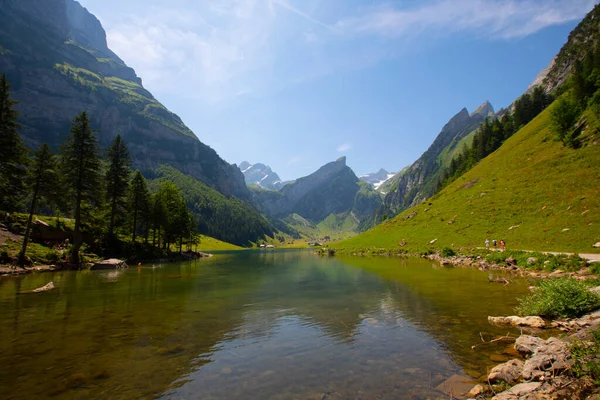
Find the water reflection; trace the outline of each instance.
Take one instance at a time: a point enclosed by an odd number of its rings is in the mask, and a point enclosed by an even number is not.
[[[352,398],[448,398],[434,388],[451,375],[468,370],[482,373],[489,364],[487,348],[474,353],[470,348],[481,331],[494,331],[485,321],[485,315],[507,313],[512,308],[515,295],[522,293],[525,285],[489,286],[485,274],[468,270],[435,270],[419,260],[324,259],[303,251],[226,254],[196,262],[167,265],[160,269],[145,268],[120,271],[41,274],[0,280],[0,399],[18,399],[51,397],[63,399],[94,398],[118,399],[143,398],[263,399]],[[15,293],[44,285],[53,280],[57,288],[51,292],[33,295],[19,295]]]

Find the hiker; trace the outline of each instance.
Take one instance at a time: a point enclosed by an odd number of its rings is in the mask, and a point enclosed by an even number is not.
[[[495,249],[496,246],[497,248],[497,242],[494,238],[492,242]]]
[[[501,249],[504,250],[505,250],[506,245],[504,240],[502,239],[501,238],[500,245]]]
[[[490,243],[488,239],[485,240],[485,245],[486,249],[490,249],[489,248]]]

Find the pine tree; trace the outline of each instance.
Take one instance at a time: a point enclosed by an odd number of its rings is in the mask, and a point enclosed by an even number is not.
[[[122,216],[125,210],[127,195],[129,184],[131,160],[126,145],[118,134],[107,151],[109,166],[105,178],[107,186],[107,199],[110,204],[110,220],[108,232],[112,238],[114,231],[116,218]]]
[[[82,221],[82,202],[88,202],[95,205],[100,202],[101,184],[100,158],[96,139],[90,126],[90,122],[85,111],[75,118],[72,123],[71,135],[63,145],[62,154],[62,165],[68,189],[72,191],[74,196],[74,208],[75,226],[73,247],[70,261],[75,264],[80,263],[79,251],[83,242],[81,229]]]
[[[31,200],[29,214],[21,251],[19,255],[18,264],[22,266],[26,263],[26,252],[30,236],[33,216],[35,212],[38,201],[42,199],[52,202],[56,199],[59,185],[58,180],[58,166],[56,158],[51,151],[47,144],[42,144],[39,149],[35,152],[32,164],[28,172],[28,176],[26,182],[31,190]]]
[[[128,204],[133,219],[132,224],[132,241],[135,242],[136,238],[138,222],[140,220],[145,223],[147,218],[148,211],[150,204],[150,193],[145,179],[139,171],[136,171],[130,185]]]
[[[24,192],[24,178],[26,173],[27,159],[27,150],[23,145],[18,130],[20,126],[17,121],[18,113],[14,108],[16,102],[11,99],[10,94],[10,86],[4,73],[0,77],[0,210],[11,211],[16,209],[21,199]]]

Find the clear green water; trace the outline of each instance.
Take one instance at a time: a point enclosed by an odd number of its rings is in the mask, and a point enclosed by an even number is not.
[[[508,329],[498,330],[487,324],[487,315],[510,315],[516,298],[526,292],[525,281],[510,285],[490,284],[485,273],[466,269],[445,269],[420,259],[324,258],[302,251],[224,253],[205,260],[123,271],[64,272],[32,275],[19,278],[0,278],[0,398],[5,399],[133,399],[140,398],[195,399],[394,399],[449,398],[434,388],[455,374],[483,375],[491,364],[490,354],[501,353],[506,344],[470,349],[483,335],[506,334]],[[54,291],[38,294],[16,294],[51,282],[57,286]]]

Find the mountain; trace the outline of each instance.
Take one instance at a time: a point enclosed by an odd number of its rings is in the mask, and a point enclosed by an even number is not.
[[[370,184],[377,190],[382,184],[395,175],[395,173],[389,173],[384,169],[380,169],[379,171],[360,176],[359,179],[362,181]]]
[[[597,227],[600,223],[600,199],[598,195],[598,178],[600,170],[600,82],[595,78],[600,75],[600,6],[597,5],[569,35],[569,39],[549,66],[540,73],[526,93],[539,86],[559,98],[505,141],[496,149],[435,195],[364,233],[339,245],[349,249],[385,248],[413,252],[421,252],[443,247],[464,248],[481,247],[486,239],[504,239],[510,248],[592,253],[600,251],[592,246],[600,240]],[[576,141],[576,145],[566,146],[559,140],[551,122],[551,115],[562,115],[556,111],[565,105],[578,115],[570,134]],[[581,71],[572,68],[579,62],[584,66]],[[568,106],[575,100],[584,107]],[[583,82],[586,92],[578,91]],[[468,134],[461,141],[468,140]]]
[[[0,0],[0,72],[5,72],[12,88],[12,97],[19,102],[16,107],[20,114],[21,133],[27,147],[34,148],[44,141],[56,150],[69,133],[72,119],[82,111],[87,112],[102,148],[106,148],[118,133],[125,140],[133,160],[133,166],[151,180],[170,176],[187,196],[188,204],[202,220],[201,232],[243,246],[273,232],[271,225],[250,205],[242,202],[252,200],[240,169],[220,158],[214,150],[202,143],[177,115],[169,111],[143,87],[141,78],[108,48],[104,29],[96,17],[74,0]],[[192,185],[192,193],[182,185]]]
[[[445,247],[466,248],[483,247],[485,239],[506,240],[508,248],[589,253],[598,252],[591,246],[600,240],[598,229],[600,222],[600,199],[598,195],[598,178],[600,170],[600,120],[586,130],[585,145],[577,150],[563,146],[559,141],[547,139],[554,136],[548,125],[554,103],[531,122],[508,139],[498,150],[487,157],[465,174],[428,200],[409,209],[352,239],[339,244],[342,248],[351,249],[388,248],[417,253]],[[588,110],[587,119],[593,115]]]
[[[427,151],[409,167],[404,169],[388,180],[389,184],[389,189],[386,193],[383,206],[378,212],[375,218],[376,222],[384,215],[394,215],[432,195],[436,190],[443,168],[451,159],[455,151],[461,148],[463,143],[486,118],[494,115],[494,110],[491,104],[487,101],[482,104],[471,114],[465,107],[452,118],[443,128]]]
[[[244,175],[245,181],[248,184],[254,184],[259,186],[259,187],[271,190],[278,190],[282,188],[284,184],[276,173],[272,171],[270,167],[260,163],[254,164],[244,161],[238,166]]]
[[[346,157],[341,157],[336,161],[326,164],[313,173],[283,187],[280,191],[254,190],[254,200],[266,214],[273,218],[284,218],[292,214],[296,214],[313,223],[318,223],[333,215],[343,219],[350,218],[354,221],[352,225],[356,226],[365,217],[371,214],[381,203],[380,195],[373,190],[369,184],[360,181],[353,172],[346,164]]]
[[[97,18],[74,0],[2,0],[0,16],[0,72],[5,72],[10,83],[20,116],[21,132],[25,142],[30,147],[36,147],[44,141],[56,149],[69,132],[71,121],[81,111],[87,111],[102,147],[106,147],[119,133],[128,145],[135,167],[145,172],[164,164],[168,164],[198,179],[226,195],[233,195],[246,200],[250,195],[241,173],[235,165],[231,165],[220,158],[214,150],[202,143],[178,116],[168,110],[143,87],[141,78],[107,47],[105,32]]]

